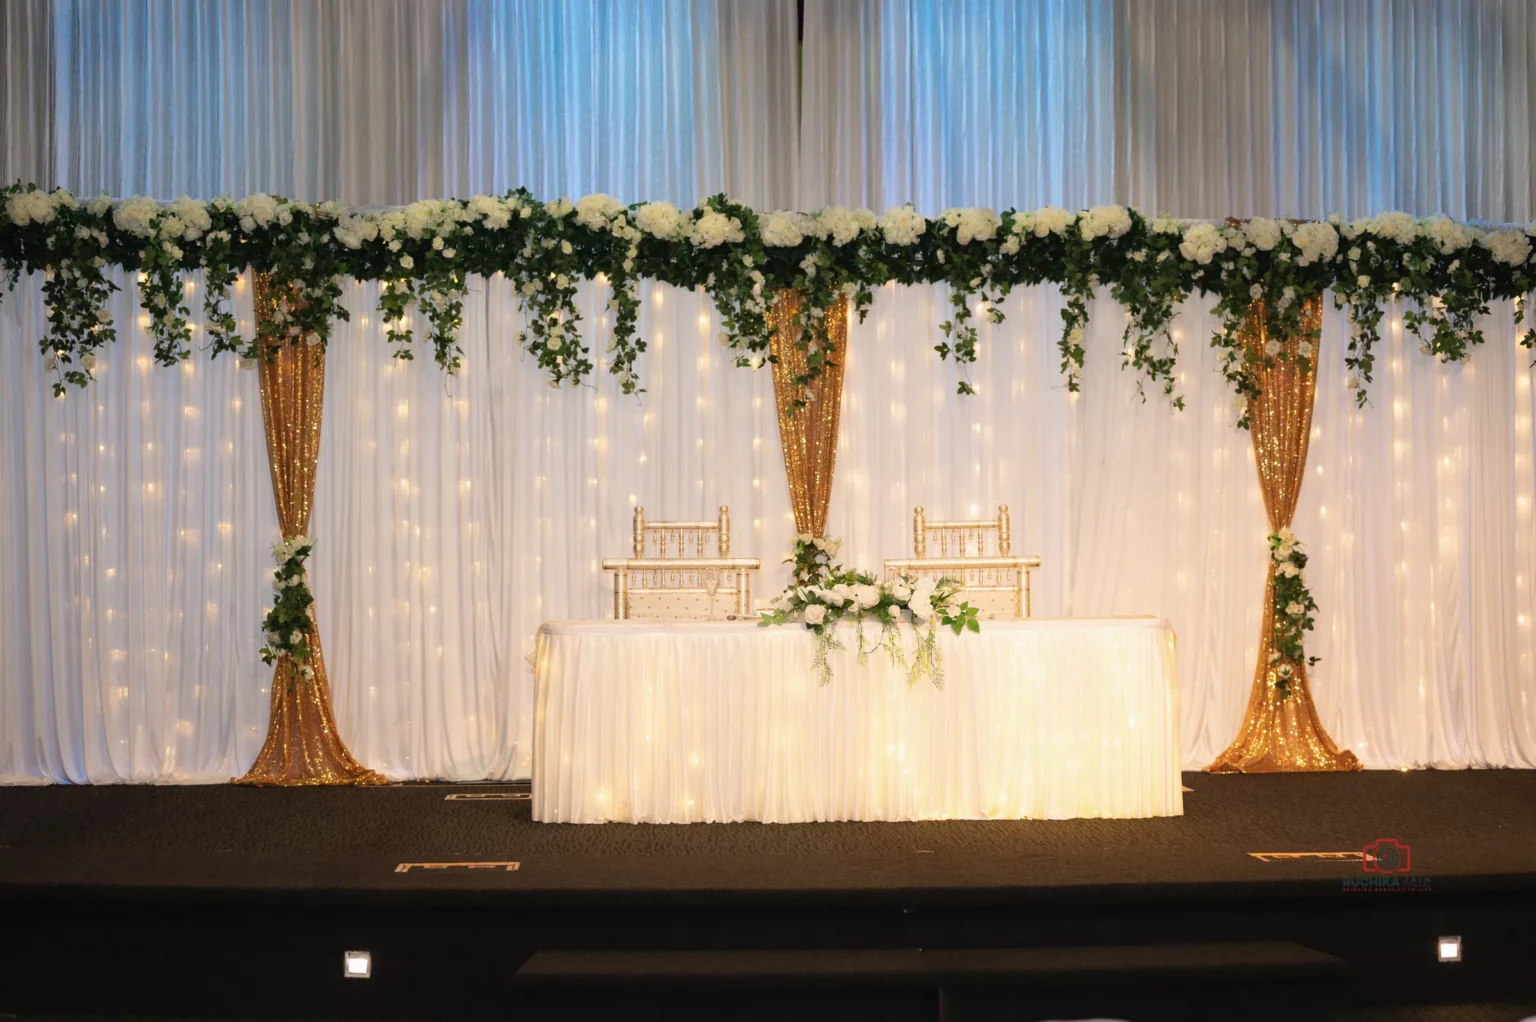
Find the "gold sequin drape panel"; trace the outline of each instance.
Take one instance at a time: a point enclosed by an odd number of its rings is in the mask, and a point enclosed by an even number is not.
[[[828,311],[826,327],[831,345],[830,361],[821,376],[811,384],[808,402],[796,411],[793,406],[801,394],[795,380],[806,372],[805,352],[796,344],[801,297],[795,292],[780,293],[769,313],[775,393],[781,440],[797,533],[823,536],[830,502],[835,464],[847,346],[848,313],[846,300],[838,302]]]
[[[1314,705],[1304,664],[1296,665],[1288,697],[1281,698],[1270,659],[1274,635],[1274,561],[1269,559],[1257,664],[1246,717],[1234,742],[1206,769],[1210,772],[1280,772],[1360,770],[1360,765],[1353,752],[1339,750],[1323,728]],[[1287,359],[1260,371],[1260,396],[1249,400],[1248,411],[1261,490],[1272,532],[1290,526],[1305,473],[1316,387],[1317,350],[1305,372],[1293,360],[1303,337],[1318,345],[1322,300],[1313,298],[1304,309],[1304,329],[1299,336],[1281,339]],[[1262,352],[1268,342],[1261,303],[1253,304],[1243,339],[1251,351]]]
[[[317,628],[311,640],[313,677],[305,678],[291,659],[283,656],[277,663],[271,689],[271,717],[266,742],[249,771],[236,783],[285,786],[387,783],[384,778],[356,762],[337,731]],[[320,350],[301,345],[282,345],[258,366],[266,441],[279,525],[284,539],[308,533],[321,431],[324,390],[324,357]],[[265,274],[256,274],[255,291],[258,320],[271,316],[276,300]]]

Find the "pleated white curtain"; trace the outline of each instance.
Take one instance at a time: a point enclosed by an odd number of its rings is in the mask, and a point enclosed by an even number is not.
[[[720,189],[758,205],[1077,205],[1118,200],[1179,214],[1360,212],[1390,205],[1505,220],[1529,215],[1531,14],[1517,3],[1218,4],[808,1],[801,95],[796,99],[794,3],[756,3],[120,3],[33,0],[7,6],[5,90],[5,167],[87,192],[230,195],[256,189],[373,204],[527,184],[543,197],[592,191],[689,203]],[[606,612],[599,558],[625,550],[633,501],[654,517],[706,517],[730,503],[740,551],[764,558],[771,590],[792,528],[768,377],[735,369],[716,341],[713,309],[699,295],[647,286],[645,396],[550,389],[516,352],[519,317],[504,281],[475,281],[465,312],[466,373],[448,382],[429,362],[389,363],[366,286],[350,286],[331,361],[312,569],[341,728],[362,761],[395,777],[526,777],[530,638],[540,620]],[[241,772],[260,746],[270,673],[256,658],[270,542],[276,538],[254,375],[199,357],[188,371],[149,366],[129,279],[115,319],[124,341],[88,392],[52,400],[35,351],[43,316],[35,280],[0,304],[0,780],[216,781]],[[1262,590],[1264,520],[1249,449],[1207,353],[1208,305],[1193,300],[1177,321],[1187,410],[1139,399],[1118,364],[1120,312],[1106,297],[1095,305],[1083,394],[1067,396],[1055,371],[1059,297],[1051,287],[1019,291],[983,337],[973,400],[954,396],[954,369],[932,354],[943,290],[886,288],[852,338],[831,533],[846,538],[846,562],[868,565],[908,552],[912,504],[940,517],[982,517],[1008,502],[1019,548],[1042,554],[1037,614],[1161,613],[1179,629],[1184,758],[1200,767],[1233,736],[1246,698]],[[1311,466],[1295,526],[1314,551],[1311,578],[1321,604],[1317,697],[1329,731],[1371,766],[1536,765],[1532,378],[1504,305],[1488,317],[1488,343],[1464,369],[1433,366],[1394,328],[1369,408],[1355,411],[1344,388],[1342,319],[1328,310]],[[19,74],[21,41],[52,37],[51,73]],[[603,294],[589,286],[588,324],[601,351]],[[12,111],[45,111],[24,131]]]
[[[802,174],[817,202],[879,205],[917,195],[930,212],[950,205],[1124,202],[1185,216],[1362,214],[1388,207],[1519,222],[1531,214],[1531,91],[1536,19],[1523,3],[1114,2],[1061,5],[914,0],[808,3],[803,154],[824,150]],[[1170,617],[1180,636],[1182,734],[1187,767],[1207,765],[1232,737],[1244,712],[1256,650],[1267,528],[1247,438],[1208,353],[1208,302],[1192,300],[1174,326],[1183,354],[1181,414],[1157,396],[1142,404],[1118,363],[1122,315],[1107,297],[1095,305],[1083,394],[1067,396],[1056,373],[1057,295],[1043,287],[1015,296],[981,346],[978,398],[963,402],[930,351],[943,305],[937,292],[883,290],[868,323],[851,335],[840,476],[830,528],[849,537],[862,563],[906,548],[912,504],[942,517],[985,516],[997,501],[1012,505],[1016,542],[1044,555],[1037,611],[1078,615],[1154,613]],[[1536,766],[1536,664],[1532,660],[1532,418],[1530,354],[1519,349],[1506,303],[1486,319],[1487,342],[1466,367],[1439,367],[1402,336],[1400,308],[1389,317],[1391,350],[1366,409],[1356,410],[1344,383],[1344,317],[1328,306],[1309,472],[1293,527],[1314,552],[1309,575],[1323,612],[1313,642],[1316,697],[1328,731],[1370,766]]]
[[[127,3],[62,0],[29,9],[53,34],[57,72],[6,91],[6,110],[56,97],[56,179],[80,193],[232,195],[257,190],[372,204],[529,185],[542,196],[596,191],[689,204],[720,190],[764,206],[791,204],[794,177],[795,31],[793,2],[569,3]],[[630,512],[639,501],[653,518],[705,518],[730,503],[740,549],[776,559],[792,532],[768,375],[738,372],[718,345],[714,310],[703,296],[655,287],[643,309],[648,394],[626,398],[601,377],[592,388],[552,391],[514,345],[522,322],[505,281],[475,281],[465,308],[466,372],[450,382],[427,360],[392,364],[376,318],[374,289],[350,284],[332,352],[314,523],[317,608],[342,732],[361,760],[393,777],[526,777],[531,639],[541,619],[601,617],[612,600],[597,562],[628,550]],[[130,282],[115,308],[122,342],[88,392],[52,400],[36,349],[44,314],[35,279],[0,303],[0,781],[219,781],[244,772],[265,735],[269,673],[256,656],[275,529],[255,375],[199,357],[188,372],[149,364]],[[590,285],[587,326],[601,354],[606,296]],[[29,155],[7,125],[7,156]]]

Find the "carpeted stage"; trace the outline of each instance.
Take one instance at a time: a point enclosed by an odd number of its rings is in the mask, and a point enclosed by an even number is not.
[[[733,1017],[813,1016],[958,1019],[1115,1013],[1127,1018],[1318,1017],[1396,1003],[1536,998],[1536,771],[1422,772],[1230,777],[1186,774],[1186,815],[1172,820],[789,825],[581,826],[532,824],[525,788],[490,785],[278,790],[229,787],[0,787],[0,1010],[377,1017],[678,1015],[678,1005],[715,1005]],[[1391,888],[1359,889],[1361,847],[1381,837],[1411,846],[1411,870]],[[371,950],[375,975],[362,983],[341,978],[341,953]],[[1462,936],[1464,962],[1436,963],[1436,937]]]

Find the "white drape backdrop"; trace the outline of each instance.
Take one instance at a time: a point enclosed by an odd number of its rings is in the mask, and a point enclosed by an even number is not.
[[[122,4],[28,1],[29,31],[52,18],[52,79],[6,77],[5,109],[53,109],[55,180],[81,191],[217,194],[261,189],[374,203],[527,184],[544,196],[594,190],[687,203],[720,188],[758,204],[1074,205],[1117,198],[1176,213],[1361,211],[1384,206],[1518,220],[1530,212],[1529,13],[1514,4],[1357,5],[1321,33],[1308,5],[1046,4],[808,3],[799,135],[795,134],[794,4]],[[352,285],[334,346],[314,526],[318,609],[343,733],[364,762],[394,777],[526,777],[530,638],[541,619],[605,613],[600,557],[624,550],[634,500],[655,517],[707,517],[729,502],[741,551],[775,566],[792,530],[768,377],[732,367],[705,299],[662,287],[646,294],[646,395],[550,390],[516,353],[517,312],[504,282],[477,282],[466,310],[467,372],[449,382],[428,362],[389,364],[366,287]],[[256,658],[270,542],[276,538],[254,375],[198,359],[189,372],[146,366],[130,286],[115,306],[123,344],[89,392],[53,401],[35,352],[43,315],[34,280],[0,304],[0,779],[216,781],[241,772],[260,746],[270,673]],[[1208,356],[1204,302],[1179,317],[1187,411],[1139,400],[1117,361],[1121,314],[1107,298],[1096,305],[1083,395],[1069,398],[1056,375],[1057,293],[1021,290],[983,340],[974,400],[954,397],[954,370],[932,354],[942,290],[886,288],[852,338],[831,533],[847,539],[846,562],[869,565],[907,552],[912,504],[948,518],[1012,506],[1017,548],[1043,554],[1037,614],[1159,613],[1178,633],[1185,763],[1203,766],[1236,732],[1252,669],[1266,530],[1248,445]],[[1330,732],[1371,766],[1536,765],[1530,372],[1503,305],[1469,367],[1434,367],[1395,331],[1368,409],[1355,412],[1343,387],[1341,318],[1329,309],[1311,465],[1295,527],[1314,552],[1318,702]],[[1325,109],[1367,111],[1308,135],[1286,119]],[[601,349],[602,295],[590,287],[588,325]],[[7,122],[7,167],[32,158]],[[1185,39],[1221,59],[1183,60]]]

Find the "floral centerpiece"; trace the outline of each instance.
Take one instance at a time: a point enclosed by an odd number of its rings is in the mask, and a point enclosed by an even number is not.
[[[938,626],[948,626],[956,633],[980,631],[976,608],[955,600],[964,586],[960,579],[904,576],[889,582],[879,582],[870,573],[843,569],[834,559],[841,542],[801,534],[785,561],[793,565],[793,581],[761,615],[760,626],[779,625],[799,622],[818,636],[813,665],[824,685],[832,680],[830,652],[847,649],[837,634],[837,624],[848,619],[855,625],[859,663],[864,664],[875,649],[884,649],[892,663],[907,669],[909,684],[927,676],[937,688],[943,686],[943,665],[937,642]],[[913,624],[919,643],[909,663],[899,630],[902,623]],[[868,621],[879,626],[879,638],[867,648],[864,627]]]

